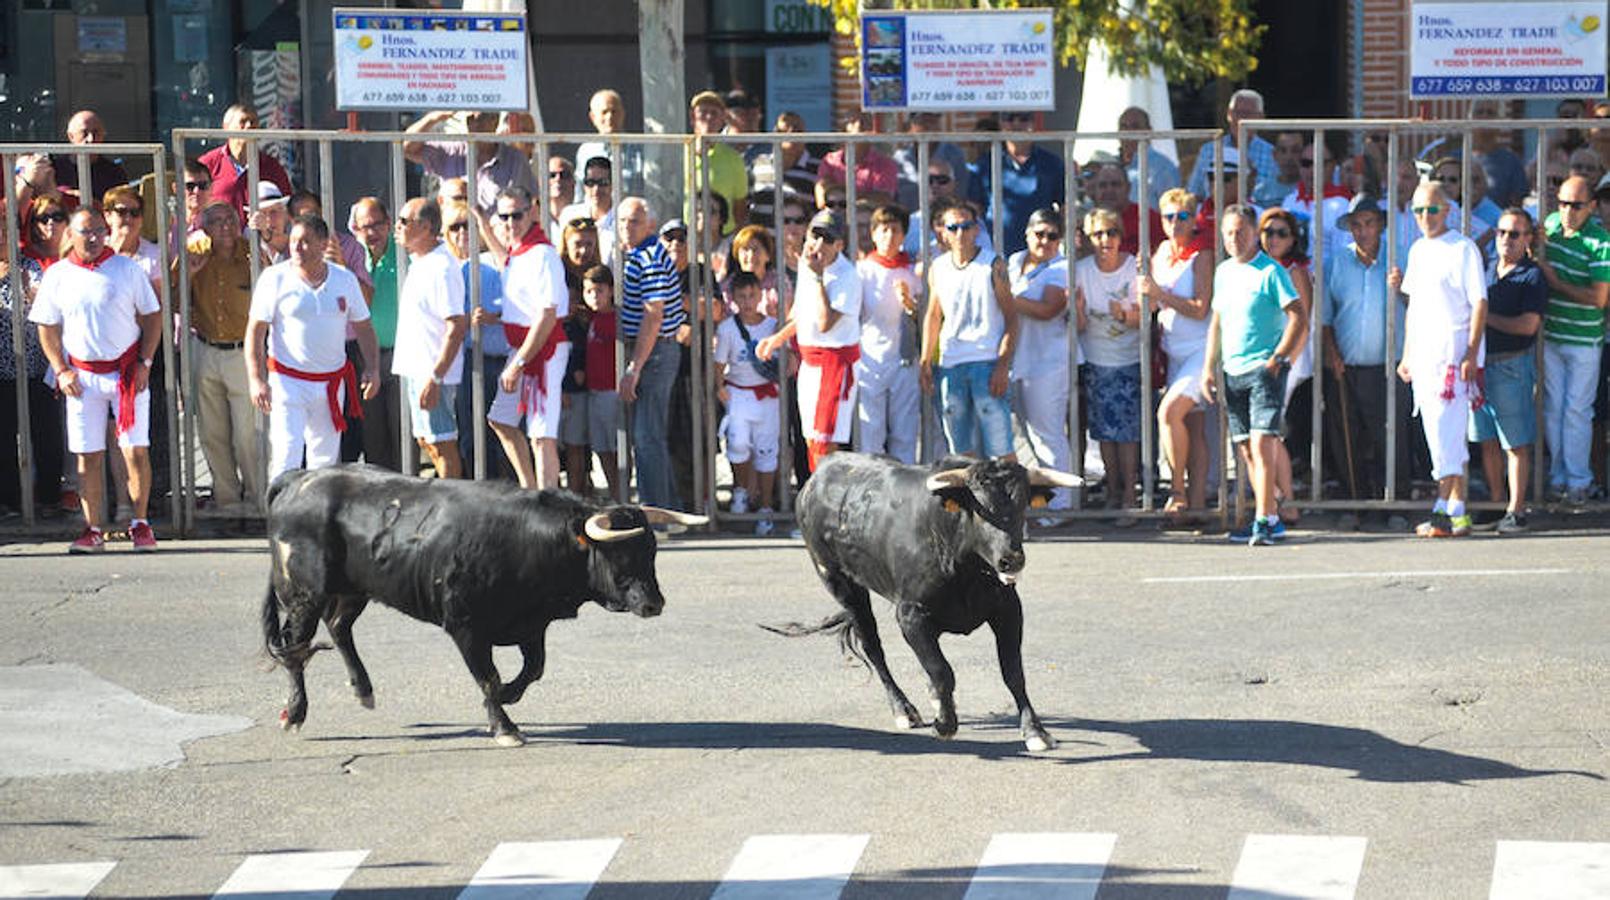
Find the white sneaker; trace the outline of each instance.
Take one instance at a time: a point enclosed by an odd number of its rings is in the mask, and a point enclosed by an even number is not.
[[[730,512],[734,514],[743,514],[749,512],[748,503],[748,497],[747,493],[743,488],[735,487],[732,492],[732,497],[730,507]]]
[[[770,536],[774,530],[774,524],[770,517],[773,511],[768,507],[764,507],[759,510],[761,518],[757,521],[755,529],[755,536],[762,537]]]

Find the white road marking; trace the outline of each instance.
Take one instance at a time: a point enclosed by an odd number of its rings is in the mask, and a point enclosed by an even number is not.
[[[250,895],[253,900],[316,900],[333,897],[368,855],[368,850],[327,852],[299,852],[251,855],[246,858],[214,896],[219,897]]]
[[[1227,900],[1297,900],[1352,900],[1365,854],[1367,839],[1362,837],[1280,835],[1248,835],[1235,870]]]
[[[1417,578],[1527,576],[1567,574],[1575,570],[1565,568],[1538,568],[1534,569],[1487,569],[1372,571],[1304,573],[1300,572],[1220,575],[1173,576],[1142,578],[1141,583],[1172,584],[1185,583],[1332,580],[1388,578]]]
[[[0,866],[0,900],[11,900],[15,898],[84,898],[116,867],[117,862],[89,862],[84,863]]]
[[[976,870],[964,900],[1093,900],[1118,836],[1114,834],[1088,833],[1025,833],[1021,834],[997,834],[992,837]]]
[[[517,897],[532,900],[583,900],[615,855],[622,843],[620,838],[605,839],[514,843],[501,843],[493,851],[479,869],[466,889],[459,894],[459,900],[510,900]]]
[[[820,835],[771,835],[750,837],[745,841],[711,900],[836,900],[848,880],[870,837],[866,834],[851,835],[824,834]]]
[[[1537,842],[1533,841],[1498,841],[1489,900],[1522,900],[1529,897],[1538,900],[1601,900],[1610,896],[1610,843]]]

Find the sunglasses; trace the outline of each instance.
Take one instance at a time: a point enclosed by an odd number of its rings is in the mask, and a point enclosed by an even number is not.
[[[931,174],[927,176],[929,185],[946,185],[951,183],[953,179],[950,175],[940,174]]]
[[[1238,172],[1232,170],[1222,172],[1222,180],[1227,183],[1237,181],[1238,177]]]
[[[1292,237],[1292,232],[1287,228],[1282,227],[1278,228],[1272,227],[1262,229],[1261,234],[1266,237],[1286,239]]]
[[[468,227],[467,221],[461,221],[452,223],[446,226],[446,230],[450,232],[458,232],[467,231]]]
[[[1501,238],[1516,238],[1521,239],[1529,237],[1529,231],[1514,229],[1496,229],[1496,235]]]
[[[976,220],[967,220],[969,221],[949,223],[943,225],[944,229],[951,233],[958,233],[973,229],[978,226]]]
[[[1591,201],[1571,201],[1563,199],[1557,201],[1560,207],[1572,210],[1577,210],[1585,208],[1591,205]]]
[[[1193,212],[1181,210],[1171,213],[1166,213],[1162,214],[1162,218],[1166,221],[1182,222],[1191,220],[1193,217]]]
[[[201,182],[197,182],[187,181],[184,183],[186,192],[196,192],[206,190],[210,188],[211,181]]]
[[[102,226],[85,229],[74,229],[78,234],[86,236],[99,236],[103,237],[109,234],[109,228]]]
[[[549,171],[548,178],[551,180],[574,180],[574,174],[567,170]]]
[[[525,218],[527,214],[527,210],[520,210],[512,212],[499,212],[495,213],[496,217],[503,221],[517,221]]]
[[[1090,231],[1087,236],[1092,239],[1115,238],[1119,238],[1123,235],[1120,229],[1113,228]]]
[[[1456,175],[1445,175],[1443,176],[1438,176],[1433,179],[1432,180],[1442,184],[1459,184],[1461,180],[1460,176]]]
[[[783,219],[784,224],[797,226],[806,224],[809,220],[807,216],[785,216]]]
[[[1439,205],[1429,205],[1427,206],[1411,206],[1411,213],[1416,216],[1423,215],[1436,215],[1442,212],[1442,207]]]
[[[686,242],[688,233],[684,230],[676,229],[661,234],[661,239],[667,243],[678,242]]]
[[[137,217],[141,217],[144,213],[138,208],[123,206],[108,207],[105,211],[107,214],[130,218]]]
[[[591,188],[606,187],[610,185],[611,181],[607,178],[584,178],[582,182],[583,186]]]
[[[37,217],[37,221],[53,223],[62,223],[68,221],[69,216],[65,212],[57,210],[43,214]]]
[[[1312,168],[1314,164],[1314,159],[1301,159],[1299,162],[1300,167],[1305,168]]]
[[[597,223],[593,218],[587,217],[579,217],[571,220],[567,223],[567,227],[579,231],[593,230],[597,227]]]
[[[847,201],[842,199],[830,200],[826,203],[827,208],[844,211],[847,207]]]
[[[1029,232],[1029,236],[1039,240],[1052,241],[1059,240],[1061,236],[1058,231],[1050,230],[1037,230]]]

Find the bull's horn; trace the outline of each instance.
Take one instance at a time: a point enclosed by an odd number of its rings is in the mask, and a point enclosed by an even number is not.
[[[615,529],[611,527],[609,515],[603,511],[589,517],[584,524],[584,532],[590,540],[601,543],[626,540],[643,533],[644,529],[636,526],[624,529]]]
[[[1047,469],[1029,465],[1027,469],[1031,485],[1038,486],[1061,487],[1073,488],[1086,486],[1087,482],[1082,477],[1072,474],[1053,469]]]
[[[669,524],[673,523],[692,527],[705,525],[709,523],[709,517],[649,506],[641,506],[641,510],[651,525]]]
[[[968,468],[956,468],[937,472],[929,476],[925,484],[926,489],[931,492],[937,492],[945,489],[966,487]]]

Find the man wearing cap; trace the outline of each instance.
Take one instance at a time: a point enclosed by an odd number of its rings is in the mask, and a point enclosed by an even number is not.
[[[726,94],[724,100],[727,110],[728,121],[724,129],[725,134],[750,134],[761,130],[762,109],[760,101],[741,89],[733,89]],[[751,164],[756,156],[764,152],[769,152],[770,144],[756,143],[742,148],[741,153],[747,167]]]
[[[69,248],[61,263],[47,269],[29,313],[29,320],[39,326],[40,345],[55,375],[57,389],[65,396],[68,450],[77,455],[80,499],[86,522],[84,533],[68,547],[71,554],[103,551],[105,482],[103,472],[108,415],[115,415],[117,438],[126,462],[133,510],[130,533],[136,551],[156,550],[156,541],[146,517],[152,476],[148,451],[150,370],[161,339],[160,306],[147,276],[132,259],[115,253],[106,243],[109,231],[102,215],[89,206],[76,211],[69,220]]]
[[[243,349],[252,297],[250,249],[241,234],[238,218],[227,202],[211,201],[201,213],[201,231],[188,242],[191,301],[188,324],[196,339],[193,346],[196,417],[202,448],[213,479],[213,501],[223,513],[253,514],[264,496],[256,429],[257,419],[248,384]],[[175,275],[180,261],[174,260]]]
[[[292,258],[263,270],[254,289],[246,334],[246,368],[253,404],[269,417],[269,481],[289,470],[305,467],[311,470],[336,464],[340,455],[340,434],[348,429],[346,410],[355,409],[357,399],[373,399],[379,392],[379,353],[369,311],[353,273],[326,260],[329,226],[317,216],[306,215],[294,220],[290,233]],[[360,380],[345,351],[345,338],[349,326],[356,332],[364,369]]]
[[[1438,497],[1429,520],[1416,527],[1420,537],[1457,537],[1469,534],[1472,522],[1466,510],[1468,448],[1466,436],[1470,408],[1482,405],[1479,377],[1485,354],[1486,281],[1479,250],[1465,235],[1446,227],[1452,207],[1440,184],[1427,182],[1416,189],[1411,207],[1423,236],[1412,246],[1405,271],[1394,268],[1388,273],[1388,286],[1408,294],[1404,355],[1396,370],[1401,380],[1411,385],[1431,456],[1434,477],[1438,482]]]
[[[1395,343],[1390,355],[1395,359],[1403,338],[1404,303],[1389,299],[1386,256],[1382,251],[1385,213],[1377,196],[1361,193],[1352,199],[1347,213],[1338,220],[1338,227],[1347,229],[1353,238],[1343,251],[1328,259],[1325,271],[1326,300],[1322,319],[1325,368],[1333,378],[1330,397],[1338,390],[1346,392],[1345,402],[1327,404],[1328,447],[1341,463],[1334,471],[1342,471],[1355,499],[1383,498],[1386,469],[1387,389],[1385,365],[1388,357],[1386,316],[1389,302],[1393,309]],[[1396,443],[1396,481],[1400,488],[1408,484],[1408,439],[1401,437]],[[1397,391],[1393,418],[1404,422],[1408,417],[1408,391]]]
[[[211,198],[226,201],[238,211],[242,224],[246,223],[248,204],[248,181],[249,157],[246,138],[230,138],[222,145],[201,155],[197,161],[208,170],[211,177]],[[273,155],[263,151],[259,142],[259,180],[273,182],[283,195],[288,196],[291,190],[290,180],[283,167]],[[221,126],[227,130],[254,130],[258,128],[258,118],[255,111],[243,104],[234,104],[225,111]]]
[[[707,146],[703,165],[695,170],[708,182],[710,191],[723,197],[730,213],[722,234],[728,235],[747,222],[748,174],[743,156],[729,143],[711,141]],[[728,111],[722,96],[712,91],[702,91],[690,100],[690,117],[695,135],[713,137],[722,134],[728,123]],[[701,183],[695,180],[694,193],[700,189]]]
[[[626,344],[627,363],[617,391],[621,400],[632,405],[631,420],[640,502],[665,508],[678,508],[667,434],[670,402],[683,351],[675,336],[686,320],[679,274],[670,253],[658,238],[654,213],[643,198],[627,197],[618,206],[619,238],[627,248],[617,324]],[[667,226],[679,225],[681,220],[672,220]]]
[[[799,409],[812,471],[828,455],[850,440],[856,405],[855,363],[859,360],[863,285],[855,265],[843,253],[845,230],[842,218],[832,210],[821,210],[809,223],[788,322],[776,333],[757,343],[756,355],[766,361],[790,339],[796,339],[800,350],[800,364],[796,379]]]

